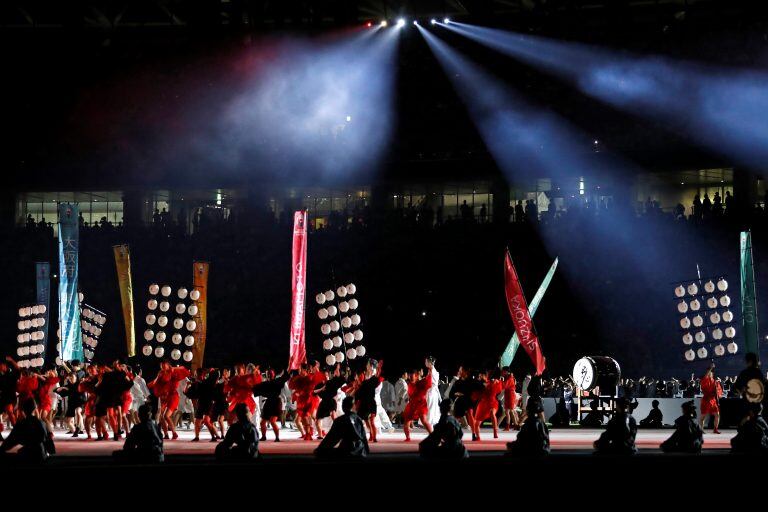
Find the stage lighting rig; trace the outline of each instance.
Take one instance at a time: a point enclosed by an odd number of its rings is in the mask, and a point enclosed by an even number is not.
[[[405,19],[401,18],[397,20],[396,25],[397,28],[403,28],[405,25],[406,24]]]

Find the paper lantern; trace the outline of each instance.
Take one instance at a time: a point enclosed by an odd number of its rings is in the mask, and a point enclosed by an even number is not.
[[[78,296],[79,303],[82,303],[84,299],[84,295],[81,291],[80,293],[79,291]]]
[[[327,351],[332,349],[333,347],[333,341],[330,339],[325,339],[322,344],[323,348],[323,349]]]
[[[171,339],[173,344],[177,345],[181,344],[182,340],[182,336],[178,333],[174,333]]]
[[[183,328],[184,324],[184,320],[181,318],[175,318],[173,324],[174,328],[178,330],[180,330]]]
[[[182,299],[186,299],[188,295],[189,294],[187,289],[183,287],[182,287],[178,289],[177,294],[178,298],[184,300]]]
[[[358,305],[358,300],[353,298],[348,301],[350,309],[350,310],[354,310],[357,309]]]
[[[149,325],[154,325],[156,321],[156,316],[153,314],[148,314],[146,317],[146,323]]]
[[[18,331],[19,330],[23,330],[25,329],[24,325],[25,325],[24,321],[19,321],[17,324]]]
[[[676,297],[681,298],[685,295],[685,288],[681,285],[680,285],[676,287],[674,292]]]
[[[322,334],[327,335],[331,332],[331,328],[329,324],[322,324],[321,326],[321,330]]]
[[[166,285],[161,288],[161,295],[164,297],[168,297],[171,295],[172,291],[171,287]]]
[[[199,310],[197,305],[193,304],[187,308],[187,312],[190,316],[194,316],[193,317],[197,315]]]
[[[355,352],[356,350],[357,357],[361,357],[365,356],[366,352],[366,350],[364,346],[360,345],[361,346],[356,347]]]
[[[316,300],[317,304],[321,305],[325,303],[326,301],[325,295],[322,293],[318,293],[316,296]]]
[[[694,283],[692,283],[688,285],[687,290],[689,295],[693,296],[697,294],[698,292],[698,286]]]
[[[735,342],[731,342],[727,345],[727,349],[728,353],[732,354],[736,354],[738,350],[738,346]]]
[[[712,335],[713,339],[718,340],[722,339],[723,335],[723,331],[719,328],[717,328],[712,331]]]
[[[170,307],[170,303],[166,301],[164,301],[160,303],[160,309],[162,312],[166,312],[169,311]]]
[[[186,311],[186,305],[182,303],[178,303],[175,308],[176,313],[180,315],[184,314]]]
[[[720,302],[721,306],[726,307],[727,307],[730,305],[731,301],[730,297],[726,295],[724,295],[720,298]]]
[[[25,308],[21,308],[18,310],[18,314],[20,317],[24,317],[25,315]]]
[[[173,349],[171,352],[171,358],[176,361],[180,359],[181,355],[181,351],[178,349]]]
[[[717,283],[717,287],[719,291],[724,292],[728,289],[728,282],[724,279],[719,279]]]
[[[24,343],[24,338],[22,334],[18,334],[20,335],[17,335],[17,342],[20,343]]]
[[[342,343],[342,338],[338,335],[333,338],[332,337],[333,345],[336,348],[341,347]]]
[[[332,305],[327,308],[328,315],[331,317],[333,317],[337,315],[338,311],[336,307]]]
[[[343,313],[345,313],[349,311],[349,303],[345,301],[339,303],[339,311]]]
[[[705,283],[704,288],[707,293],[713,293],[715,289],[715,284],[710,280]]]
[[[701,347],[697,350],[697,354],[699,358],[700,359],[704,359],[708,356],[708,352],[706,348],[707,347]]]
[[[347,292],[350,295],[352,295],[356,293],[356,285],[352,283],[351,283],[346,286]]]
[[[713,312],[709,317],[711,324],[718,324],[721,320],[720,314],[717,312]]]
[[[725,329],[725,336],[730,339],[734,338],[736,334],[736,331],[734,327],[730,326]]]
[[[191,362],[193,358],[193,353],[190,351],[185,351],[183,355],[183,358],[185,362]]]
[[[194,345],[195,339],[193,336],[189,335],[188,335],[184,338],[184,342],[186,346],[190,347]]]
[[[694,335],[695,339],[698,343],[702,343],[706,340],[706,336],[704,332],[700,331],[699,331]]]
[[[348,344],[353,343],[354,339],[354,338],[353,334],[348,332],[344,334],[343,339],[344,343]]]
[[[350,317],[352,324],[356,326],[360,324],[361,322],[361,318],[359,315],[355,314]]]
[[[61,357],[57,356],[55,360],[56,364],[60,366],[61,366],[63,361],[62,361]]]
[[[186,323],[186,329],[189,331],[195,331],[197,324],[195,320],[188,320]]]
[[[332,366],[335,364],[336,360],[334,355],[330,354],[326,356],[325,361],[326,365],[328,366]]]
[[[722,317],[723,321],[727,322],[728,323],[732,322],[734,317],[732,312],[729,311],[729,310],[725,310],[727,311],[723,312]]]
[[[345,359],[344,353],[342,352],[337,352],[335,355],[335,359],[337,363],[342,363]]]
[[[168,320],[167,316],[163,315],[159,317],[157,322],[160,327],[164,327],[167,326],[168,322]]]
[[[166,338],[166,333],[162,331],[161,331],[156,334],[156,338],[157,342],[161,343],[165,342]]]
[[[331,330],[334,332],[338,331],[340,329],[340,325],[338,321],[337,320],[333,320],[330,324]]]
[[[352,360],[353,360],[356,358],[357,354],[355,349],[354,348],[350,348],[346,351],[346,355],[347,359]]]
[[[160,289],[159,285],[152,283],[149,287],[149,293],[152,295],[156,295],[159,293]]]
[[[335,295],[333,291],[331,290],[327,290],[324,295],[326,300],[329,301],[333,300],[335,297]]]
[[[161,358],[163,357],[165,352],[163,347],[156,347],[154,351],[154,353],[157,358]]]
[[[714,352],[716,356],[721,357],[725,354],[725,347],[721,344],[719,344],[714,347]]]
[[[700,315],[697,315],[693,317],[693,325],[696,327],[700,327],[704,324],[703,319]]]
[[[199,300],[200,296],[200,291],[196,289],[190,292],[190,296],[189,294],[191,300],[195,301]]]
[[[356,341],[361,341],[363,338],[363,331],[359,330],[355,330],[353,334]]]
[[[35,305],[30,308],[30,314],[33,315],[39,315],[39,306]]]
[[[697,311],[700,309],[701,305],[698,299],[695,299],[690,302],[690,309],[693,311]]]
[[[717,308],[718,306],[718,301],[715,297],[711,297],[707,299],[707,306],[711,309]]]
[[[48,308],[44,305],[40,305],[39,308],[39,312],[42,316],[43,315],[46,313],[47,309]]]
[[[680,301],[677,306],[678,311],[683,314],[687,313],[688,309],[688,304],[684,301]]]
[[[61,352],[61,343],[57,343],[56,348],[57,351],[60,352]]]
[[[348,317],[343,317],[341,320],[341,324],[345,329],[351,327],[352,323],[351,319]]]
[[[318,311],[318,315],[319,319],[324,320],[328,317],[328,312],[326,308],[322,308]]]
[[[338,296],[338,297],[342,298],[346,296],[347,295],[347,291],[346,287],[342,286],[338,288],[336,292]]]
[[[149,341],[153,339],[154,337],[154,333],[151,329],[147,329],[144,333],[144,339],[147,341]]]
[[[158,303],[157,300],[153,299],[152,299],[148,301],[147,305],[149,310],[154,310],[158,307]]]

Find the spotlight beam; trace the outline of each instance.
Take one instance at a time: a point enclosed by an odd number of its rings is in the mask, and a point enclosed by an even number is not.
[[[579,43],[561,42],[537,36],[525,36],[501,30],[451,22],[446,28],[525,63],[566,80],[584,93],[618,109],[649,119],[666,122],[674,129],[685,134],[700,145],[749,165],[765,166],[768,162],[768,73],[751,70],[737,71],[682,62],[658,56],[641,57],[623,54]]]

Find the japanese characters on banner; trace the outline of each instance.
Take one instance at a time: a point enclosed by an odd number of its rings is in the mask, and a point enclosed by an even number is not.
[[[291,327],[289,353],[289,370],[297,370],[306,360],[305,329],[306,266],[307,256],[307,211],[295,211],[294,218],[292,256],[292,302]]]
[[[541,375],[545,368],[546,364],[541,348],[531,317],[518,276],[510,255],[507,250],[505,257],[504,269],[505,283],[505,293],[510,314],[521,344],[531,359],[536,369],[536,375]]]
[[[83,350],[80,323],[80,318],[78,294],[78,287],[79,227],[79,210],[77,205],[61,202],[58,206],[59,228],[59,307],[60,337],[61,343],[60,358],[64,361],[83,360]]]

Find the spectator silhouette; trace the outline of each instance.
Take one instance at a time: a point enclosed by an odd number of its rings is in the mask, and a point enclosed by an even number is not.
[[[246,404],[240,403],[235,406],[235,413],[237,418],[237,422],[231,425],[227,431],[223,441],[217,445],[215,452],[216,458],[221,461],[247,461],[255,459],[258,455],[258,447],[259,437],[255,426],[250,420],[250,413]]]
[[[528,400],[526,407],[526,418],[515,441],[507,443],[508,454],[515,456],[537,456],[548,455],[550,452],[550,445],[549,432],[543,417],[544,412],[541,400],[537,398],[532,398]]]
[[[460,459],[468,457],[468,453],[462,441],[463,431],[458,421],[451,414],[452,400],[446,399],[440,403],[440,408],[441,416],[439,420],[433,427],[433,431],[423,440],[419,444],[419,451],[422,457],[430,459]]]
[[[593,445],[597,454],[632,455],[636,453],[637,449],[635,444],[635,440],[637,432],[637,425],[635,420],[628,411],[629,401],[625,398],[619,398],[616,402],[616,410],[613,416],[608,422],[606,430]]]
[[[703,432],[696,418],[696,409],[693,400],[682,403],[682,415],[675,420],[675,430],[671,436],[661,444],[660,448],[665,452],[700,453],[703,442]]]
[[[659,400],[652,400],[652,408],[647,417],[643,419],[639,422],[639,426],[645,428],[663,428],[663,414],[659,408]]]
[[[52,436],[44,422],[37,417],[37,405],[34,399],[27,399],[22,403],[23,419],[18,420],[10,433],[0,446],[0,452],[6,457],[15,457],[18,462],[33,464],[39,464],[45,462],[51,454],[55,454],[55,447]],[[22,446],[16,455],[7,455],[7,452],[18,445]]]
[[[348,395],[342,402],[342,410],[344,414],[334,420],[330,430],[315,450],[315,456],[323,458],[362,458],[368,456],[369,450],[366,432],[363,422],[354,409],[354,398]]]
[[[163,437],[159,427],[152,417],[152,407],[148,404],[144,404],[138,408],[139,423],[134,426],[127,436],[122,450],[114,451],[113,455],[116,459],[124,462],[147,463],[159,463],[164,461]]]

